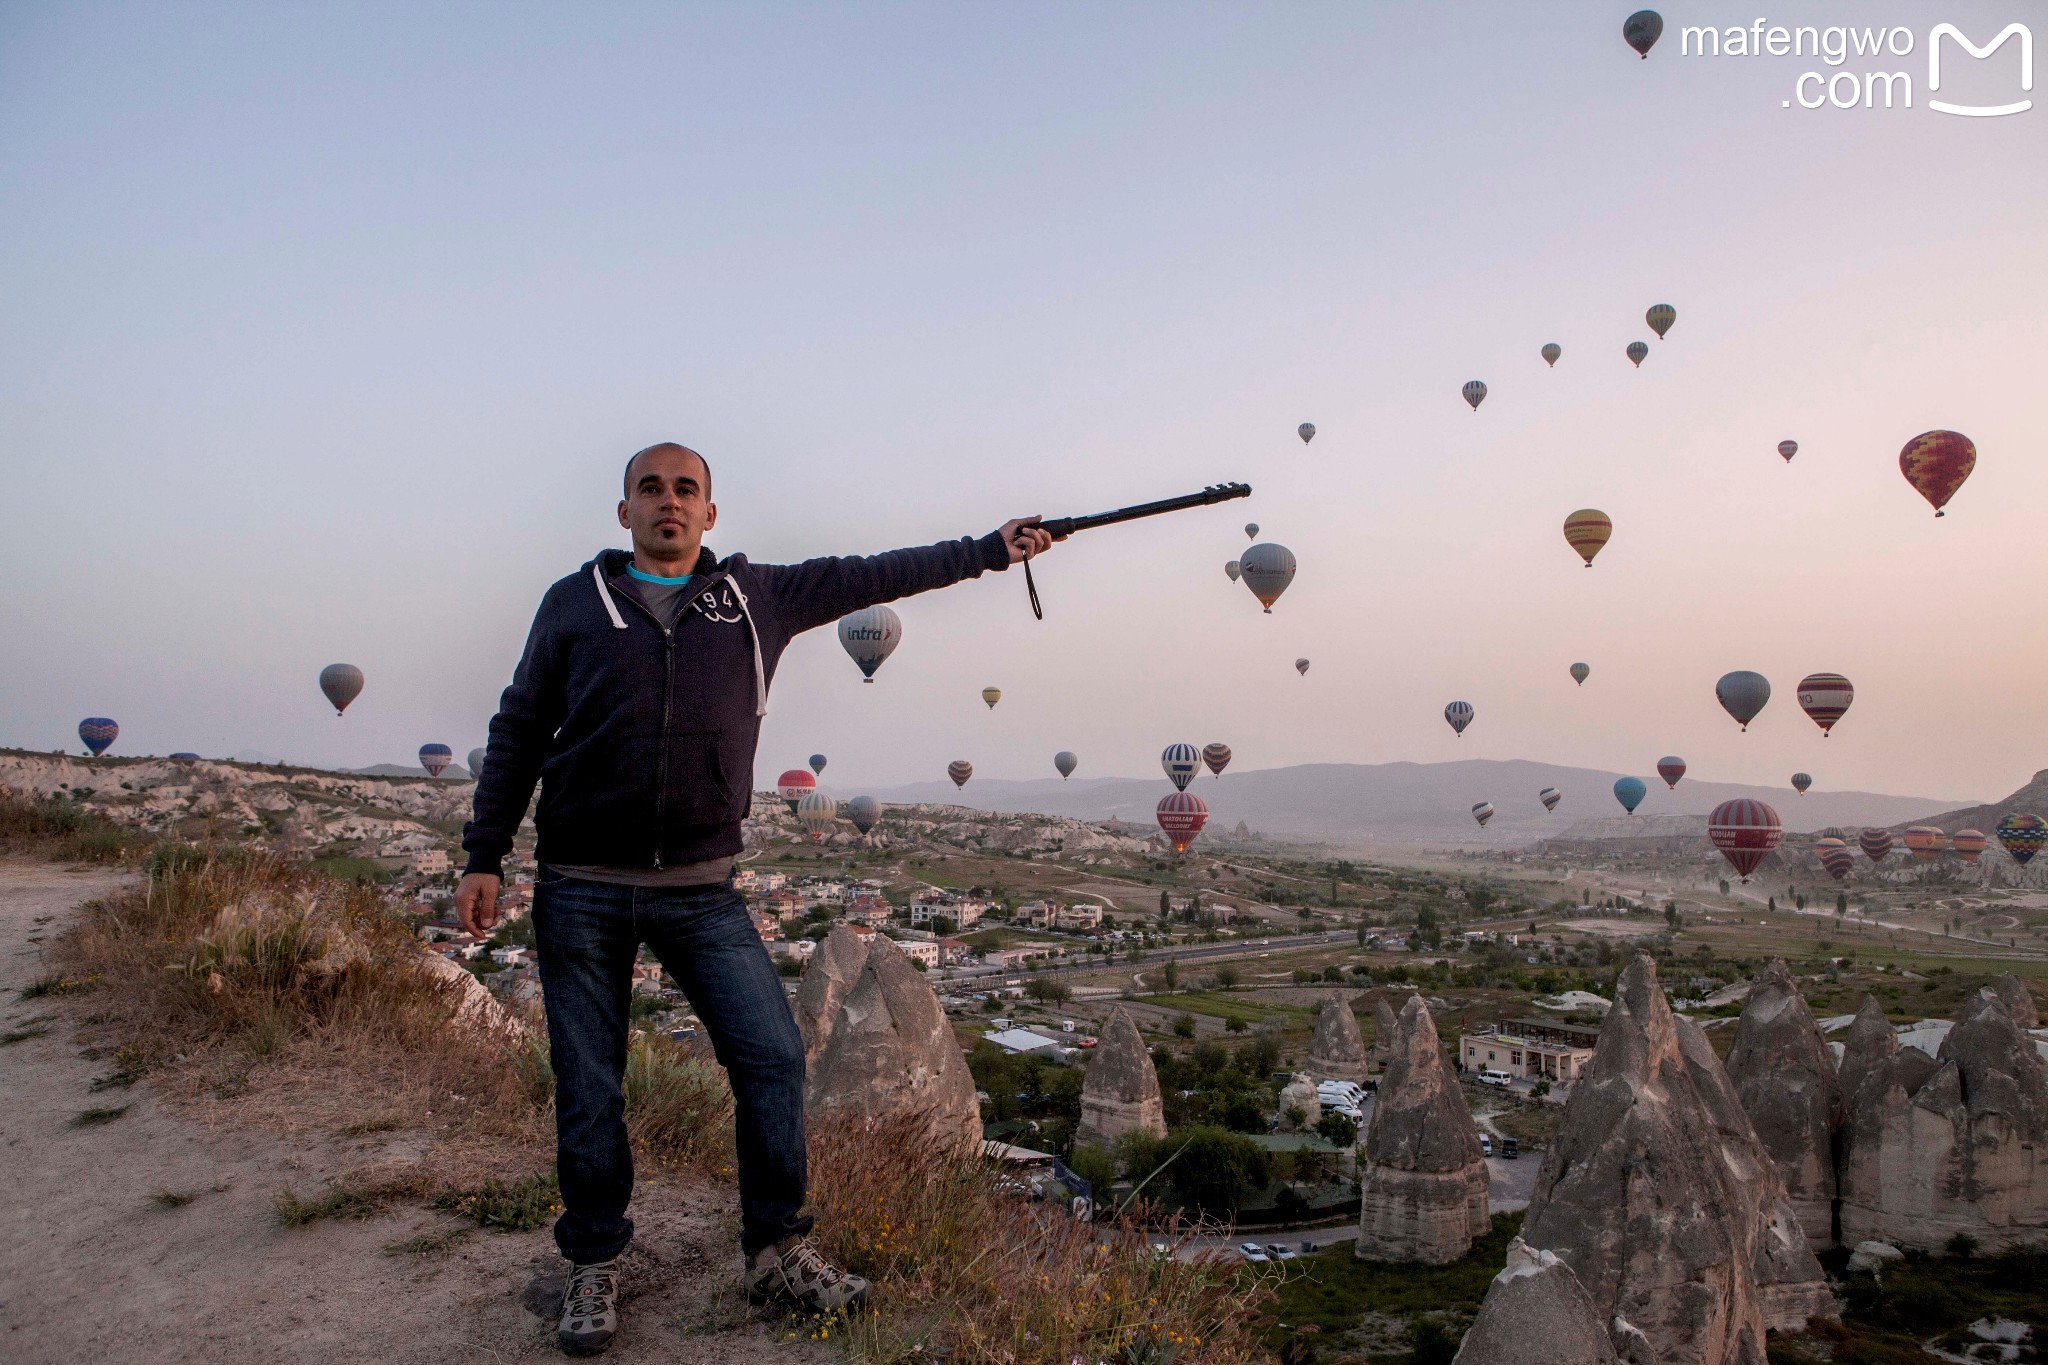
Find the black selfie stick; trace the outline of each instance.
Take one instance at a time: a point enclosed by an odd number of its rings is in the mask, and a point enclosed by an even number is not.
[[[1058,539],[1063,539],[1075,532],[1249,496],[1253,489],[1247,484],[1236,482],[1209,486],[1197,493],[1157,501],[1097,514],[1040,520],[1036,525]],[[1026,557],[1024,564],[1030,603],[1036,618],[1043,620],[1042,609],[1031,571],[1030,560]]]

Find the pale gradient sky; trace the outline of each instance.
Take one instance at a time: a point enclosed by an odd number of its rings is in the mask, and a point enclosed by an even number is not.
[[[886,548],[1247,479],[1252,501],[1077,539],[1040,564],[1048,620],[1032,622],[1017,573],[899,604],[908,638],[869,688],[824,629],[785,656],[761,750],[761,780],[821,749],[836,791],[931,777],[958,756],[989,776],[1040,776],[1069,747],[1087,775],[1151,774],[1165,742],[1226,740],[1242,765],[1510,756],[1639,772],[1677,751],[1699,777],[1993,798],[2048,764],[2042,611],[2048,408],[2048,107],[2003,119],[1779,107],[1809,59],[1680,57],[1679,25],[1749,23],[1757,8],[1678,6],[1646,63],[1619,40],[1626,5],[1296,6],[8,5],[0,29],[0,744],[73,748],[81,715],[120,719],[119,753],[256,750],[334,766],[405,760],[422,741],[478,745],[543,587],[622,535],[611,518],[620,463],[638,445],[673,437],[712,457],[723,520],[711,544],[764,561]],[[1923,45],[1903,60],[1924,106],[1926,29],[1947,18],[1982,40],[2016,17],[2048,39],[2040,4],[1842,2],[1771,15],[1773,22],[1909,24]],[[1939,522],[1897,473],[1900,444],[1934,426],[1972,435],[1980,467]],[[1299,555],[1300,577],[1270,617],[1221,573],[1249,517]],[[1855,680],[1855,708],[1826,742],[1792,699],[1798,677],[1825,668]],[[1714,705],[1713,680],[1733,667],[1765,672],[1778,695],[1746,736]],[[1587,504],[1613,515],[1617,534],[1590,573],[1562,541],[1563,515]],[[2012,99],[2013,45],[1952,72],[1942,94]],[[364,667],[368,691],[337,721],[313,681],[335,659]],[[1659,300],[1680,318],[1639,372],[1621,354]],[[1453,697],[1479,708],[1462,742],[1439,714]],[[1476,416],[1458,395],[1473,376],[1492,388]]]

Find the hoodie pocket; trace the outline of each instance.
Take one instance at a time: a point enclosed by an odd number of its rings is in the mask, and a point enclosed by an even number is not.
[[[663,820],[670,827],[708,827],[728,824],[734,817],[733,787],[720,756],[720,731],[671,733],[663,760]]]

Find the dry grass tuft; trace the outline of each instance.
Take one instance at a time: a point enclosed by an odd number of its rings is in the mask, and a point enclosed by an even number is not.
[[[1220,1256],[1174,1257],[1185,1237],[1157,1235],[1130,1219],[1093,1225],[1077,1222],[1055,1205],[1028,1202],[998,1190],[999,1174],[975,1153],[950,1150],[934,1142],[914,1119],[870,1128],[814,1123],[811,1135],[813,1204],[826,1253],[875,1282],[876,1308],[835,1330],[855,1358],[876,1363],[928,1359],[941,1350],[954,1362],[999,1365],[1066,1365],[1070,1360],[1218,1365],[1265,1358],[1248,1327],[1270,1292],[1267,1279]]]
[[[110,863],[131,859],[150,846],[152,836],[120,825],[90,810],[60,800],[25,798],[0,789],[0,856],[30,856],[62,862]]]

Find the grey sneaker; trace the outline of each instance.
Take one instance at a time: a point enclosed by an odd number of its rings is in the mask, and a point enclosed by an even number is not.
[[[866,1307],[871,1286],[864,1278],[836,1267],[826,1260],[808,1238],[793,1238],[763,1249],[750,1259],[744,1278],[747,1295],[754,1303],[782,1302],[802,1311],[820,1313],[854,1312]]]
[[[618,1262],[616,1258],[606,1262],[590,1264],[572,1264],[557,1335],[558,1344],[564,1353],[573,1356],[591,1356],[603,1353],[611,1344],[618,1325]]]

